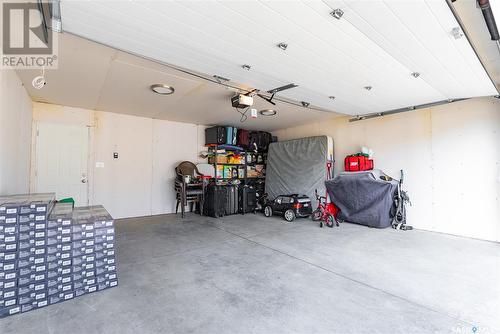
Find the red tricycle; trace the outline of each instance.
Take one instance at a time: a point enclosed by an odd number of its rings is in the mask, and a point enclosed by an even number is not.
[[[316,188],[315,195],[318,202],[318,206],[313,212],[311,217],[313,221],[320,221],[320,227],[324,226],[325,223],[328,227],[332,228],[334,225],[339,226],[338,220],[337,222],[336,217],[339,210],[333,203],[327,203],[327,199],[326,196],[319,196]]]

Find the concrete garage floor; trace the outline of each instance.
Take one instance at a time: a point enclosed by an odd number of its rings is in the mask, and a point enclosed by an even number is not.
[[[117,249],[119,276],[119,287],[31,312],[0,320],[1,333],[233,333],[275,333],[286,332],[313,333],[474,333],[496,333],[500,332],[500,244],[422,231],[379,230],[348,224],[332,229],[319,227],[311,221],[302,219],[288,224],[279,217],[268,219],[261,215],[227,216],[220,220],[192,215],[183,220],[173,215],[167,215],[117,221]]]

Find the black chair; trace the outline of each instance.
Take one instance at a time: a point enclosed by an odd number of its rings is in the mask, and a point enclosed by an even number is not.
[[[181,205],[181,217],[184,218],[185,214],[185,207],[189,201],[190,206],[190,210],[192,213],[194,204],[197,204],[201,215],[203,211],[205,184],[203,180],[204,175],[200,173],[197,167],[194,163],[187,161],[183,161],[175,168],[176,176],[175,184],[176,198],[176,213],[177,215],[179,205]],[[186,180],[188,176],[189,180]]]

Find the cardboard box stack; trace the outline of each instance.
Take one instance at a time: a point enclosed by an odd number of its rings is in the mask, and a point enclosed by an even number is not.
[[[53,194],[34,194],[0,197],[0,317],[25,312],[117,285],[114,243],[115,236],[113,219],[102,206],[75,208],[69,203],[55,203]]]

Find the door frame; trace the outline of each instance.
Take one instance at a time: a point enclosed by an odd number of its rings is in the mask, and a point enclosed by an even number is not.
[[[88,147],[87,152],[87,181],[86,185],[87,191],[87,201],[86,205],[91,205],[93,202],[93,187],[94,171],[92,167],[94,158],[94,146],[93,144],[94,130],[93,126],[82,124],[76,124],[60,122],[53,122],[34,120],[33,119],[32,134],[30,168],[30,180],[29,185],[30,193],[37,193],[37,170],[38,152],[37,148],[39,131],[39,124],[55,124],[63,126],[65,125],[70,126],[79,126],[87,128],[87,143]]]

